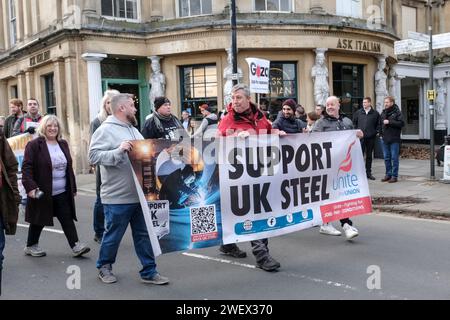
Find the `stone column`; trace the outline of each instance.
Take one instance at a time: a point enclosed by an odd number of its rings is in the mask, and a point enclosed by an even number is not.
[[[81,56],[87,63],[88,86],[89,90],[89,121],[91,121],[95,118],[98,113],[102,98],[101,66],[100,62],[108,56],[106,54],[96,53],[85,53]]]
[[[87,151],[88,147],[87,143],[88,135],[88,130],[86,130],[86,138],[82,140],[82,127],[87,128],[89,127],[89,123],[81,115],[78,83],[79,75],[77,69],[77,59],[74,57],[67,57],[64,62],[65,66],[65,77],[64,81],[66,93],[65,99],[67,108],[66,114],[67,118],[67,126],[66,130],[70,132],[69,143],[71,148],[73,159],[74,169],[76,173],[87,173],[89,169],[89,166],[87,162]]]
[[[0,80],[0,114],[4,115],[8,115],[9,113],[8,94],[7,80]]]
[[[38,98],[36,97],[35,96],[34,75],[34,71],[31,69],[29,69],[25,71],[25,84],[26,90],[25,88],[26,93],[25,97],[22,97],[27,99],[29,98],[32,97]]]
[[[31,0],[23,0],[23,7],[24,21],[23,19],[24,25],[24,38],[26,39],[32,36],[33,32],[32,31],[32,24],[31,20],[33,16],[37,19],[37,18],[31,10]]]
[[[376,105],[376,110],[381,114],[384,108],[384,100],[388,94],[387,87],[387,76],[384,70],[386,66],[386,56],[383,55],[378,58],[378,69],[376,73],[375,74],[375,83]]]
[[[26,101],[29,97],[27,97],[26,80],[24,71],[20,71],[16,76],[17,77],[18,95],[22,100]],[[27,102],[23,103],[26,104],[26,103]]]
[[[445,117],[446,111],[447,91],[444,79],[440,78],[442,79],[437,79],[437,83],[436,88],[437,95],[435,103],[436,113],[436,121],[435,130],[447,130]]]
[[[154,110],[154,100],[156,97],[165,96],[165,92],[166,84],[165,75],[161,72],[161,68],[160,61],[162,57],[158,56],[151,56],[147,58],[151,60],[152,73],[149,80],[150,86],[149,98],[150,104],[150,111],[153,112]]]
[[[54,88],[56,103],[56,111],[59,118],[61,119],[64,131],[64,135],[68,136],[70,132],[68,132],[67,117],[66,98],[65,100],[66,94],[65,76],[64,59],[62,58],[58,58],[53,61],[54,71]]]
[[[16,3],[16,20],[17,38],[17,42],[20,42],[24,40],[24,27],[23,29],[24,23],[25,18],[26,20],[24,9],[23,2],[18,0],[16,0],[15,5]]]

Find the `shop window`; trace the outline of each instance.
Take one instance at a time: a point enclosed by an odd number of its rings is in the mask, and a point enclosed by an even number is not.
[[[212,12],[212,0],[179,0],[179,16],[182,17],[194,16],[211,14]]]
[[[337,63],[333,63],[333,94],[341,99],[341,111],[352,119],[354,112],[358,110],[361,107],[364,96],[364,69],[363,65],[358,65]]]
[[[199,109],[199,106],[206,103],[213,107],[217,112],[217,96],[218,90],[216,65],[195,65],[191,66],[184,66],[180,68],[181,90],[181,95],[182,99],[181,104],[181,111],[187,110],[195,120],[203,119]]]
[[[270,75],[269,73],[270,80],[269,84],[270,90],[270,94],[260,94],[260,106],[262,110],[267,112],[271,120],[277,119],[276,118],[283,102],[288,99],[293,99],[298,101],[297,88],[297,64],[294,62],[278,62],[272,61],[270,64]]]
[[[292,11],[292,0],[254,0],[254,5],[255,11],[277,11],[288,12]]]
[[[139,0],[102,0],[101,5],[102,15],[117,18],[131,20],[139,20],[139,7],[140,5]]]
[[[50,74],[45,76],[44,77],[45,98],[46,113],[55,115],[57,114],[56,109],[56,100],[54,86],[54,74]]]

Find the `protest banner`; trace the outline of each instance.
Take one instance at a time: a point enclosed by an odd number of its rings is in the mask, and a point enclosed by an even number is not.
[[[28,134],[30,133],[27,133],[8,138],[7,140],[10,146],[16,157],[18,164],[18,183],[19,191],[23,200],[25,200],[27,196],[24,188],[22,184],[22,175],[21,171],[24,155],[25,148],[28,142],[32,140],[35,136]]]
[[[361,146],[354,130],[339,132],[296,134],[280,137],[276,135],[251,135],[245,139],[237,137],[221,137],[202,146],[194,146],[190,140],[179,143],[163,140],[149,140],[133,141],[134,149],[129,154],[136,178],[136,186],[141,196],[141,203],[149,231],[156,233],[163,253],[213,246],[223,243],[234,243],[278,236],[344,218],[370,213],[372,209]]]
[[[293,232],[336,220],[362,214],[370,213],[372,209],[361,147],[355,130],[325,133],[297,134],[280,137],[276,135],[252,135],[245,139],[237,137],[227,137],[222,139],[219,149],[220,169],[220,186],[223,240],[224,244],[267,238]]]
[[[215,161],[205,162],[202,156],[202,147],[195,148],[190,142],[178,144],[167,140],[149,140],[133,141],[134,148],[129,155],[136,178],[136,185],[141,198],[141,203],[148,228],[153,228],[158,238],[162,253],[220,245],[222,239],[221,224],[219,184],[218,178],[217,165]]]
[[[247,58],[246,60],[249,66],[249,88],[252,93],[269,93],[270,69],[270,61],[268,60],[256,58]]]

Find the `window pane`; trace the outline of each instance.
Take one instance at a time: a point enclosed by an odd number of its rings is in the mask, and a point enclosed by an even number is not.
[[[267,11],[279,11],[279,0],[267,0]]]
[[[182,110],[188,110],[197,121],[203,118],[198,108],[201,104],[207,103],[212,106],[217,107],[217,94],[218,90],[217,83],[217,71],[216,66],[202,65],[198,66],[186,67],[181,68],[181,76],[184,82],[181,86],[184,92],[181,95],[183,100],[181,102]]]
[[[202,14],[211,14],[212,12],[212,0],[202,0]]]
[[[101,5],[102,15],[109,16],[113,16],[113,9],[112,0],[102,0],[101,3]]]
[[[267,10],[265,8],[265,0],[255,0],[255,10],[258,11],[263,11]]]
[[[118,10],[116,16],[116,17],[125,18],[126,18],[125,4],[125,0],[117,0],[116,3],[116,10]]]
[[[191,16],[196,15],[200,15],[201,13],[201,6],[200,4],[201,0],[190,0],[190,14]]]
[[[130,19],[137,19],[137,1],[135,0],[130,0],[126,1],[126,6],[127,18]]]
[[[293,0],[280,0],[281,8],[280,10],[283,11],[291,11],[290,4],[290,2]]]
[[[179,0],[180,6],[179,10],[180,12],[180,16],[182,17],[189,16],[189,0]]]

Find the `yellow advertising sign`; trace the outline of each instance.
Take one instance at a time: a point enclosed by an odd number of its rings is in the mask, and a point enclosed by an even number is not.
[[[428,90],[427,93],[427,97],[428,101],[434,101],[436,98],[436,91],[434,90]]]

